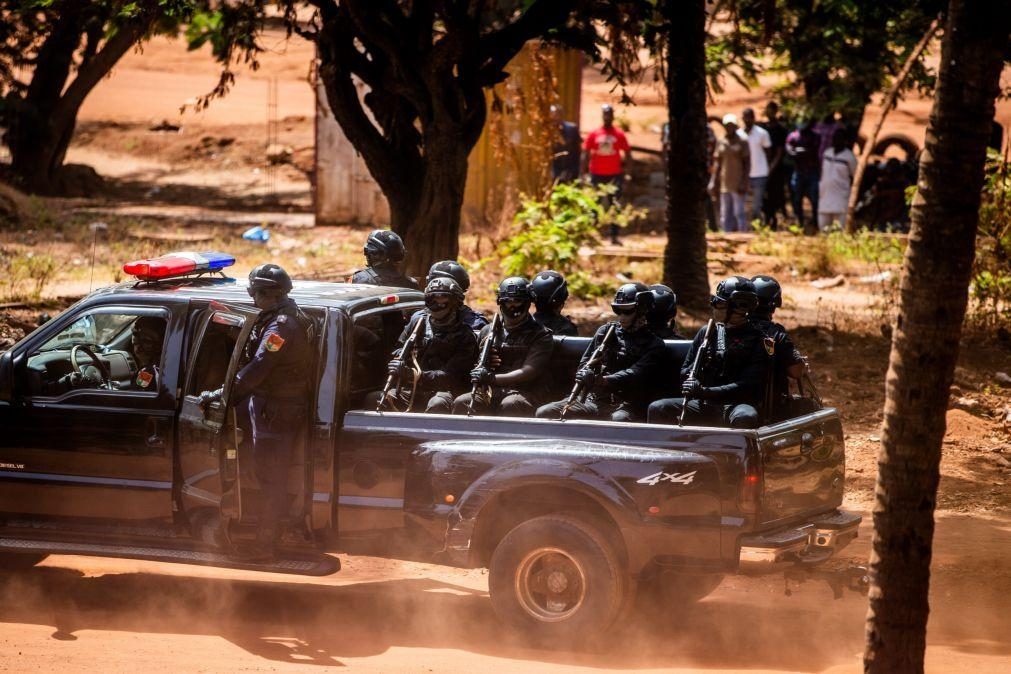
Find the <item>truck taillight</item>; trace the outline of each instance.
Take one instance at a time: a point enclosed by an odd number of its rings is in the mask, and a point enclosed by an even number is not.
[[[764,490],[764,483],[760,456],[750,458],[746,461],[744,474],[739,491],[739,508],[744,513],[754,514],[759,511]]]

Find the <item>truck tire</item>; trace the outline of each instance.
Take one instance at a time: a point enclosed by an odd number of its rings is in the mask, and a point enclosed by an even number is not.
[[[18,570],[31,568],[48,557],[48,554],[32,553],[0,553],[0,570]]]
[[[570,515],[545,515],[523,522],[508,533],[494,550],[489,567],[489,589],[494,610],[504,622],[541,640],[553,643],[582,641],[593,637],[609,627],[629,604],[633,592],[628,576],[614,547],[595,525]]]
[[[707,574],[696,574],[680,573],[668,570],[661,570],[647,580],[641,582],[638,593],[638,607],[653,617],[663,617],[667,615],[673,615],[687,605],[696,603],[715,591],[724,579],[724,574],[717,573]]]

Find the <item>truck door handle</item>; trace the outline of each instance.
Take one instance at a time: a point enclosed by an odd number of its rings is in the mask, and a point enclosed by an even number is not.
[[[147,424],[145,445],[152,449],[160,450],[165,448],[165,440],[160,434],[160,420],[155,418],[149,418]]]

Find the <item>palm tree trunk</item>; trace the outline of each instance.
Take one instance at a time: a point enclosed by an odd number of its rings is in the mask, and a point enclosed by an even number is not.
[[[704,204],[707,181],[706,97],[705,62],[705,0],[667,0],[664,9],[668,27],[667,86],[670,145],[667,160],[667,241],[664,257],[664,279],[674,290],[683,306],[703,308],[708,306],[709,290],[707,267],[706,221]]]
[[[932,542],[941,445],[945,429],[945,414],[956,361],[974,253],[986,147],[1003,60],[1011,35],[1011,3],[982,0],[951,0],[943,39],[940,72],[923,155],[901,285],[901,305],[893,336],[886,386],[885,418],[873,517],[875,530],[872,546],[870,602],[866,625],[865,672],[887,674],[923,671]]]

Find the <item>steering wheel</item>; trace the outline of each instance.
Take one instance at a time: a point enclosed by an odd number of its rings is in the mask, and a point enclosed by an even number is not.
[[[100,384],[101,388],[111,388],[111,374],[106,363],[99,359],[89,346],[83,344],[79,344],[72,347],[70,354],[70,358],[71,364],[75,372],[83,376],[83,369],[78,360],[78,354],[82,352],[89,357],[99,372]]]

